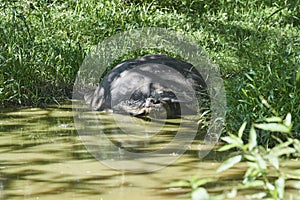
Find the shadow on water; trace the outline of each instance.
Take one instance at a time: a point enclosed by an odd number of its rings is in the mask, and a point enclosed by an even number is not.
[[[245,162],[236,166],[226,173],[216,174],[215,170],[220,165],[220,161],[224,159],[224,155],[219,154],[214,150],[203,159],[199,160],[197,146],[204,136],[200,134],[188,147],[186,152],[173,163],[166,167],[161,163],[161,169],[150,173],[129,173],[111,169],[95,158],[87,150],[82,140],[83,135],[78,135],[73,120],[73,112],[68,104],[61,108],[49,108],[45,109],[29,108],[2,110],[0,117],[0,199],[109,199],[135,200],[143,198],[144,200],[157,199],[161,200],[174,199],[188,199],[185,188],[177,189],[165,187],[170,182],[196,176],[201,178],[214,177],[223,177],[225,181],[208,185],[210,193],[221,193],[230,189],[231,183],[242,179],[242,175],[246,168]],[[132,131],[130,127],[125,130],[121,130],[111,123],[106,115],[100,115],[101,121],[101,128],[108,138],[114,141],[114,145],[133,152],[146,153],[159,149],[172,139],[178,127],[176,120],[163,124],[160,131],[149,129],[147,133],[153,134],[145,144],[144,137],[137,137],[121,139],[128,130]],[[91,118],[89,123],[94,124],[98,132],[100,126]],[[170,150],[169,156],[174,156],[172,152],[176,152],[176,148]],[[109,154],[109,149],[101,149],[102,152]],[[93,143],[95,149],[99,148],[98,143]],[[150,123],[133,119],[138,123]],[[145,164],[149,165],[154,164],[144,160]],[[102,159],[109,155],[102,154]],[[129,167],[131,162],[127,162]]]

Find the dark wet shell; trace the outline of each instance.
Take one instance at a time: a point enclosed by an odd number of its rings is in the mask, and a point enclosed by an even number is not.
[[[96,90],[90,100],[90,104],[93,110],[107,111],[110,110],[117,113],[128,113],[134,115],[139,115],[147,112],[145,109],[150,107],[154,110],[159,110],[162,106],[167,112],[168,117],[177,116],[183,114],[193,114],[197,111],[192,105],[190,110],[189,107],[190,104],[195,104],[195,97],[200,98],[196,95],[202,93],[206,90],[206,85],[204,80],[195,67],[188,63],[165,55],[148,55],[137,59],[127,60],[121,63],[114,68],[105,76]],[[186,106],[188,113],[181,113],[180,106]]]

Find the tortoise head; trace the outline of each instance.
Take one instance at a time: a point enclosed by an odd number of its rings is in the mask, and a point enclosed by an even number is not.
[[[135,117],[139,117],[143,118],[148,117],[156,119],[158,119],[175,118],[180,117],[180,106],[178,100],[170,98],[164,97],[166,98],[159,98],[149,97],[144,99],[134,100],[132,99],[120,102],[117,106],[115,106],[114,110],[118,110],[119,113],[127,113]]]

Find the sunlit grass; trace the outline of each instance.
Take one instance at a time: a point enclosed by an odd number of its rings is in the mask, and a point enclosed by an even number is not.
[[[225,82],[228,103],[228,108],[226,128],[227,132],[235,132],[244,120],[248,121],[256,119],[260,120],[271,113],[270,109],[264,107],[259,97],[263,96],[278,111],[278,115],[282,116],[290,111],[295,121],[294,132],[300,129],[299,120],[300,107],[299,88],[296,88],[296,78],[297,70],[300,64],[300,18],[300,7],[298,1],[240,1],[146,1],[124,0],[104,1],[88,0],[45,1],[24,0],[20,1],[1,1],[0,6],[0,100],[3,107],[10,105],[30,105],[39,106],[46,103],[53,103],[71,97],[72,87],[78,70],[85,56],[92,47],[113,34],[136,28],[147,27],[162,27],[178,31],[195,38],[208,54],[211,60],[218,65]]]

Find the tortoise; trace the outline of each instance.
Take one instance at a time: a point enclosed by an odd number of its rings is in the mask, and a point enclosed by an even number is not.
[[[159,54],[155,55],[146,55],[142,57],[123,61],[106,74],[92,96],[89,96],[86,100],[93,110],[124,114],[128,114],[137,117],[172,118],[177,118],[189,114],[196,114],[199,107],[199,99],[207,98],[206,91],[207,86],[204,79],[195,67],[191,64],[181,60],[165,55]]]

